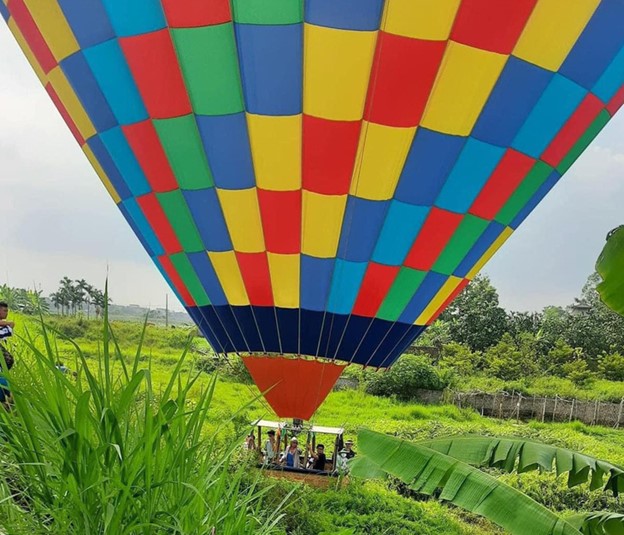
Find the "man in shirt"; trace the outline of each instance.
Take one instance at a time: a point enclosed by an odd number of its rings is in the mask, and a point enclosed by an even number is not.
[[[311,468],[314,470],[323,471],[325,470],[326,458],[324,451],[324,444],[318,444],[316,448],[316,454],[310,447],[310,455],[314,460]]]
[[[7,320],[9,309],[7,302],[0,301],[0,352],[4,358],[8,369],[12,368],[13,362],[13,358],[5,344],[6,340],[13,334],[14,322]]]

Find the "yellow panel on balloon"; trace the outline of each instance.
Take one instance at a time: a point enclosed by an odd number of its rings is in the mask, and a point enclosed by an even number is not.
[[[466,276],[467,279],[472,280],[484,266],[493,256],[514,232],[510,227],[506,227],[503,231],[487,250]]]
[[[461,0],[387,0],[382,28],[386,32],[399,35],[426,40],[445,40],[449,37]]]
[[[57,62],[59,62],[81,49],[61,9],[58,4],[57,0],[23,0]]]
[[[318,194],[303,190],[303,218],[302,253],[319,258],[333,258],[336,254],[344,217],[347,195],[335,196]]]
[[[245,306],[250,304],[235,253],[231,251],[225,252],[209,252],[207,253],[227,299],[229,304],[237,306]]]
[[[232,243],[235,251],[251,253],[264,251],[265,247],[256,188],[251,188],[242,190],[233,190],[217,189],[218,195]]]
[[[120,204],[121,199],[97,159],[88,145],[84,144],[81,148],[102,182],[109,194],[113,199],[116,204]]]
[[[361,198],[373,200],[386,200],[392,198],[415,134],[416,128],[402,128],[385,126],[372,123],[364,122],[361,132],[357,158],[351,183],[351,194]]]
[[[299,308],[300,283],[300,254],[278,254],[269,252],[267,254],[275,306],[285,308]]]
[[[10,30],[13,34],[18,44],[29,62],[33,68],[37,76],[44,86],[46,83],[46,75],[36,58],[18,26],[16,24],[13,18],[10,18],[7,24]]]
[[[421,123],[425,128],[448,134],[465,136],[469,135],[506,63],[508,56],[481,50],[450,41]]]
[[[57,66],[49,72],[48,77],[49,82],[53,88],[77,127],[82,137],[86,140],[95,135],[96,131],[91,121],[60,67],[61,66]]]
[[[513,55],[551,71],[557,71],[571,50],[599,4],[601,0],[540,0],[536,6],[515,48]]]
[[[377,35],[377,31],[353,31],[328,28],[306,24],[304,40],[304,63],[305,67],[304,78],[304,113],[317,117],[334,120],[360,120],[363,115]]]
[[[464,279],[454,276],[450,276],[422,313],[415,321],[415,325],[427,325],[428,323],[444,303],[451,295],[456,288],[462,283]]]
[[[302,115],[286,116],[270,116],[247,114],[247,121],[257,187],[263,189],[281,191],[292,191],[301,188],[302,121]]]

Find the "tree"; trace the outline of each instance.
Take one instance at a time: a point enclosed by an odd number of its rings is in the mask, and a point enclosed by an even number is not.
[[[511,487],[481,469],[497,468],[507,472],[537,470],[541,472],[553,470],[553,464],[557,474],[568,473],[568,487],[589,482],[592,490],[604,487],[604,492],[611,491],[616,497],[624,485],[624,471],[615,465],[570,450],[523,439],[472,436],[468,437],[454,437],[412,442],[370,431],[364,430],[358,433],[358,454],[351,466],[352,475],[367,478],[395,477],[404,482],[412,491],[439,499],[485,517],[514,535],[616,535],[624,531],[624,516],[602,511],[565,518],[560,517],[522,492]]]
[[[504,309],[499,306],[499,295],[487,276],[477,276],[460,294],[451,304],[441,316],[442,320],[448,322],[451,335],[454,341],[468,345],[473,351],[483,351],[497,343],[508,329],[507,315]]]
[[[505,333],[499,342],[485,352],[484,358],[486,370],[489,374],[502,380],[511,381],[535,374],[536,368],[533,358],[526,358],[520,350],[509,333]]]

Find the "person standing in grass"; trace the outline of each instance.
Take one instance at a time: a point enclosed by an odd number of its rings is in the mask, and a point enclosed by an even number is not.
[[[11,369],[14,363],[14,358],[6,346],[6,340],[13,335],[14,322],[7,320],[9,309],[7,302],[0,302],[0,349],[7,371]],[[0,402],[7,407],[10,405],[11,397],[8,381],[5,372],[4,365],[0,370]]]

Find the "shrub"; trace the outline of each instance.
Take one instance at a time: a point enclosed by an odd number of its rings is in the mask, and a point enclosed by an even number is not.
[[[494,346],[488,349],[485,354],[485,360],[487,372],[493,376],[506,381],[517,380],[528,375],[532,375],[535,371],[535,365],[533,360],[525,357],[521,351],[519,350],[510,334],[506,333],[501,340]]]
[[[370,377],[366,386],[366,391],[374,395],[387,396],[394,396],[401,400],[413,399],[419,389],[441,390],[448,385],[442,378],[426,357],[414,355],[403,355],[388,371],[377,373]]]
[[[599,369],[601,374],[605,379],[613,381],[624,381],[624,356],[619,353],[611,353],[613,354],[606,355],[600,360]]]
[[[483,356],[480,352],[474,352],[466,345],[455,342],[443,345],[442,352],[442,357],[438,363],[440,367],[450,369],[457,374],[461,376],[465,376],[472,375],[481,364]]]

